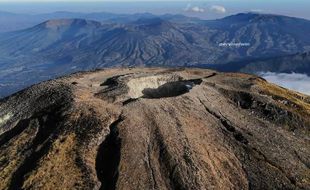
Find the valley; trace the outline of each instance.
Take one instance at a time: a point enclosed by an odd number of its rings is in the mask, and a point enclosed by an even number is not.
[[[216,20],[202,20],[170,15],[156,16],[148,14],[141,14],[133,15],[129,20],[122,22],[101,22],[83,19],[56,19],[47,21],[27,29],[0,34],[0,95],[3,97],[36,83],[79,71],[84,71],[110,67],[154,67],[158,66],[165,67],[204,67],[230,71],[238,71],[252,73],[268,71],[275,72],[302,72],[309,75],[308,55],[300,53],[309,51],[310,37],[306,34],[310,33],[310,21],[286,16],[251,13],[241,13]],[[219,45],[220,43],[248,43],[248,46],[232,47]],[[2,87],[13,83],[14,85],[7,89]],[[298,64],[289,64],[293,61],[298,59]],[[298,58],[294,54],[299,54],[303,59]]]

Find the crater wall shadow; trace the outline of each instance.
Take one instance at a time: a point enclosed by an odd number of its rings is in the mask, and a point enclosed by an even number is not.
[[[145,88],[142,92],[143,95],[142,98],[151,99],[155,99],[169,97],[173,97],[181,95],[189,92],[195,85],[199,85],[202,83],[202,79],[195,79],[191,80],[177,81],[172,82],[168,82],[162,85],[157,88]]]

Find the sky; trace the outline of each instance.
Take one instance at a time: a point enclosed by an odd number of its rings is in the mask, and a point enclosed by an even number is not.
[[[278,14],[310,19],[310,11],[308,10],[310,6],[310,0],[182,0],[156,0],[158,1],[150,0],[116,0],[112,1],[102,0],[96,0],[98,2],[81,0],[31,0],[31,2],[28,0],[0,0],[0,11],[5,11],[19,13],[45,13],[59,11],[88,12],[102,12],[125,13],[149,12],[155,14],[164,14],[168,13],[173,14],[181,14],[198,17],[205,19],[210,19],[219,18],[242,12],[249,12],[251,11],[256,12]]]

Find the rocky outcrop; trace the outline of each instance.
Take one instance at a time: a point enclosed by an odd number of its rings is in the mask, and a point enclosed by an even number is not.
[[[190,69],[151,69],[136,68],[132,69],[112,69],[74,74],[70,76],[51,81],[43,82],[0,101],[0,189],[188,189],[310,189],[309,160],[310,151],[309,140],[310,112],[309,96],[293,92],[268,83],[264,80],[253,75],[221,73],[208,70]]]

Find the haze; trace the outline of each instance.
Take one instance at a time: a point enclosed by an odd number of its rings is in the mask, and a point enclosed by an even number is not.
[[[221,18],[233,14],[244,12],[256,12],[278,14],[310,19],[310,13],[307,8],[310,7],[310,1],[302,0],[297,1],[289,0],[282,1],[278,0],[271,1],[263,0],[225,0],[187,1],[163,1],[141,0],[129,1],[131,0],[113,1],[101,1],[93,2],[78,0],[69,0],[65,1],[53,0],[40,1],[36,0],[31,1],[27,0],[12,1],[6,0],[0,0],[0,11],[5,11],[17,13],[45,13],[59,11],[91,12],[103,12],[126,13],[149,12],[155,14],[164,14],[168,13],[173,14],[183,14],[189,16],[193,16],[205,19]]]

